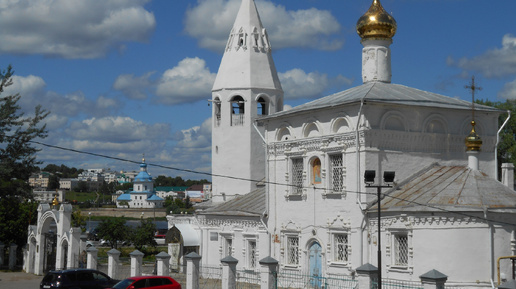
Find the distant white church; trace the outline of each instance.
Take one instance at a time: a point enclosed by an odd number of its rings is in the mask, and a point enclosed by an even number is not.
[[[145,159],[142,159],[142,163],[140,165],[140,171],[133,181],[133,190],[129,192],[122,194],[116,199],[116,203],[118,208],[126,207],[131,208],[162,208],[164,200],[156,194],[154,190],[154,186],[152,178],[147,171],[147,164],[145,163]]]
[[[238,269],[257,269],[258,261],[269,256],[279,261],[281,270],[324,276],[335,274],[353,274],[358,267],[368,263],[378,266],[378,251],[382,254],[382,277],[417,281],[421,275],[433,269],[448,275],[448,284],[465,287],[489,287],[498,275],[512,277],[510,262],[502,263],[501,270],[497,271],[497,258],[516,255],[516,197],[512,165],[504,165],[504,184],[496,180],[498,164],[496,157],[498,118],[504,112],[487,106],[475,105],[473,123],[471,102],[391,83],[391,43],[397,27],[396,21],[383,8],[378,0],[374,0],[368,11],[358,20],[357,29],[362,45],[362,85],[283,111],[283,92],[271,54],[271,46],[253,0],[243,0],[229,37],[212,92],[213,114],[212,140],[213,206],[191,218],[168,216],[169,225],[184,228],[185,239],[196,239],[203,264],[219,264],[220,259],[230,255],[239,260]],[[377,189],[367,187],[363,177],[366,170],[376,170],[375,185],[382,185],[382,173],[388,171],[395,171],[394,188],[382,188],[379,227]]]

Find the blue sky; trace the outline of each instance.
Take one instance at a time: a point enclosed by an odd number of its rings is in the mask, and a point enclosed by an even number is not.
[[[46,120],[50,135],[42,143],[140,162],[143,152],[148,163],[208,173],[211,169],[211,109],[207,104],[226,42],[241,0],[0,0],[0,68],[11,64],[15,71],[14,84],[3,93],[20,92],[22,109],[29,115],[37,103],[52,112]],[[477,98],[499,101],[516,98],[516,0],[381,0],[382,5],[397,21],[398,29],[391,46],[393,82],[449,96],[470,100],[472,95],[464,88],[474,74],[483,91],[477,92]],[[293,106],[361,84],[361,44],[355,29],[356,21],[369,7],[372,0],[339,1],[335,0],[256,0],[262,22],[269,34],[275,63],[285,92],[285,105]],[[37,156],[42,162],[81,168],[110,168],[116,170],[137,170],[138,165],[45,147]],[[187,173],[150,166],[149,171],[153,176],[166,175],[197,179],[210,177],[206,175]]]

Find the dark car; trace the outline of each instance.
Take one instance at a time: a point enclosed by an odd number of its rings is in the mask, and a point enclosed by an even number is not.
[[[40,284],[40,289],[61,288],[72,289],[70,288],[79,289],[99,289],[108,288],[119,282],[119,280],[115,280],[103,273],[99,271],[91,269],[71,269],[69,270],[50,271],[46,274]]]
[[[181,289],[181,285],[176,281],[170,277],[166,276],[140,276],[136,277],[131,277],[123,280],[118,283],[111,288],[114,289],[137,289],[141,288],[158,289]]]

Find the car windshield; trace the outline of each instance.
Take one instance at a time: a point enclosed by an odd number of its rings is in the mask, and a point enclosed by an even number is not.
[[[111,288],[116,289],[125,289],[136,280],[132,279],[124,279],[116,284]]]
[[[58,274],[48,273],[43,279],[42,281],[44,282],[51,283],[57,280],[59,276]]]

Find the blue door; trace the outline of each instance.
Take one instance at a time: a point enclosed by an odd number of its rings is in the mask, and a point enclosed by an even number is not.
[[[311,285],[315,287],[321,287],[322,279],[322,249],[321,245],[317,242],[315,242],[310,246],[309,251],[309,260],[310,276],[311,274],[310,281]]]

